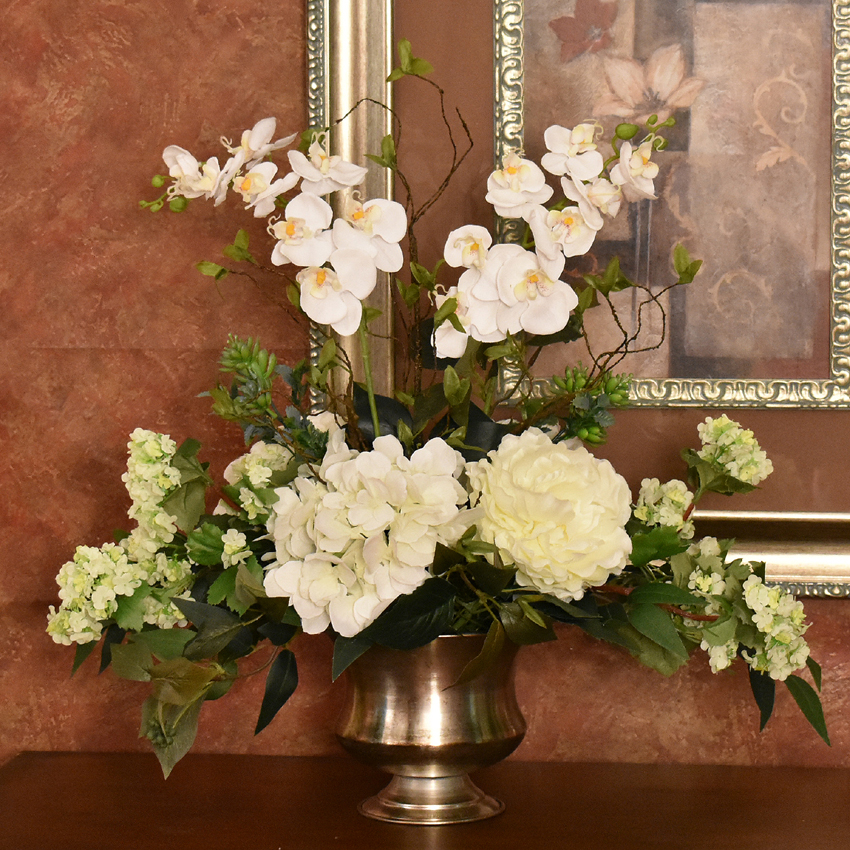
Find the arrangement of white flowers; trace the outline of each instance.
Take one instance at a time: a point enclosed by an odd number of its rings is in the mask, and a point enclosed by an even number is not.
[[[234,192],[255,217],[267,219],[270,267],[286,280],[290,300],[322,347],[317,361],[285,366],[253,340],[230,339],[220,362],[233,383],[210,390],[214,412],[241,425],[250,450],[227,467],[212,513],[207,492],[214,485],[192,439],[178,447],[169,437],[139,429],[132,434],[126,484],[136,525],[125,537],[98,549],[82,546],[59,574],[61,606],[50,611],[48,631],[57,643],[78,645],[75,668],[103,638],[102,665],[152,685],[141,725],[167,773],[192,744],[202,703],[223,695],[239,675],[238,661],[266,645],[273,648],[257,732],[270,722],[298,684],[292,640],[328,630],[335,636],[334,676],[375,644],[413,649],[443,634],[487,633],[477,670],[499,653],[506,639],[524,645],[557,638],[554,623],[568,623],[623,647],[640,661],[670,675],[700,648],[718,672],[740,657],[746,663],[764,724],[773,705],[773,681],[784,681],[818,734],[828,739],[817,691],[795,672],[807,667],[820,688],[820,670],[809,657],[802,606],[785,592],[764,583],[764,567],[729,558],[730,541],[695,541],[691,512],[704,493],[746,493],[768,476],[772,467],[752,434],[722,415],[700,425],[701,450],[684,452],[688,482],[645,479],[634,504],[625,479],[585,447],[604,442],[614,409],[627,406],[630,377],[611,370],[639,346],[640,324],[615,348],[553,376],[541,394],[530,370],[544,345],[582,340],[592,352],[583,313],[605,303],[617,320],[614,294],[627,288],[664,314],[659,292],[636,286],[612,260],[602,274],[568,275],[567,259],[588,253],[604,223],[633,200],[652,199],[664,125],[650,115],[643,138],[637,124],[618,124],[606,144],[599,123],[547,129],[542,167],[514,152],[488,179],[486,196],[497,214],[526,223],[523,243],[496,243],[486,228],[470,224],[449,233],[442,261],[432,271],[419,264],[413,226],[426,208],[357,195],[367,169],[328,154],[328,127],[308,130],[283,177],[268,157],[296,140],[294,135],[274,141],[276,121],[267,117],[243,134],[223,165],[170,144],[162,154],[170,175],[153,179],[165,194],[143,207],[181,211],[196,197],[220,204]],[[397,273],[406,266],[400,242],[407,237],[409,280],[398,280],[398,306],[410,336],[411,364],[392,398],[374,393],[368,359],[370,311],[362,306],[382,272]],[[367,372],[362,386],[332,333],[360,336]],[[427,78],[430,68],[402,41],[396,78],[415,77],[444,92]],[[674,286],[690,283],[700,266],[680,246],[673,251]],[[392,170],[405,187],[391,135],[371,161]],[[230,259],[257,265],[242,230],[224,252]],[[447,120],[455,158],[437,197],[463,159]],[[220,280],[230,270],[206,261],[198,269]],[[507,364],[521,377],[505,385],[500,369]],[[553,203],[553,177],[564,195]],[[341,195],[334,209],[322,195]]]

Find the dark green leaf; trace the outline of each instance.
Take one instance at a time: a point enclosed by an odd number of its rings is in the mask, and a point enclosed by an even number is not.
[[[773,712],[775,697],[775,681],[767,674],[748,667],[749,681],[754,698],[760,713],[760,731],[764,729]]]
[[[373,645],[373,641],[357,636],[349,638],[338,636],[334,642],[332,669],[332,680],[334,681],[355,661]]]
[[[495,597],[505,589],[516,574],[516,569],[512,567],[508,568],[500,568],[492,565],[486,561],[474,561],[466,566],[465,570],[469,575],[474,585],[489,596]]]
[[[127,630],[114,623],[107,628],[104,636],[99,673],[101,673],[110,665],[112,656],[112,650],[114,646],[121,644],[127,632]]]
[[[631,603],[642,603],[684,605],[704,607],[708,602],[704,599],[700,598],[672,584],[658,583],[651,583],[635,588],[627,599]]]
[[[406,650],[425,645],[449,630],[456,591],[448,582],[440,578],[434,577],[427,580],[412,593],[398,597],[373,623],[360,633],[360,637],[391,648]]]
[[[195,626],[198,633],[186,646],[184,653],[185,657],[191,660],[199,660],[212,657],[227,646],[242,631],[248,631],[236,615],[221,608],[189,600],[174,598],[173,602]]]
[[[266,680],[264,695],[254,735],[262,731],[272,720],[280,708],[284,705],[295,690],[298,683],[297,665],[294,653],[289,650],[282,650],[276,657],[269,670]]]
[[[285,646],[298,633],[298,627],[294,625],[275,622],[267,622],[257,628],[257,632],[267,639],[275,646]]]
[[[181,656],[187,643],[195,636],[195,632],[189,629],[172,628],[168,629],[157,629],[146,631],[133,635],[132,641],[145,647],[160,661]]]
[[[610,630],[615,630],[626,643],[626,647],[633,656],[643,664],[666,676],[670,676],[683,665],[687,663],[687,657],[683,658],[679,655],[669,651],[652,639],[648,638],[630,624],[611,620],[606,624]]]
[[[87,643],[77,645],[74,658],[71,675],[73,676],[82,664],[91,654],[97,645],[97,641],[91,641]]]
[[[816,691],[802,678],[791,675],[784,682],[806,718],[814,729],[827,745],[831,746],[820,699]]]
[[[433,574],[438,576],[443,574],[448,571],[451,567],[465,563],[466,559],[462,554],[438,542],[435,547],[435,552],[432,567]]]
[[[670,614],[652,604],[640,604],[628,608],[627,612],[629,621],[636,630],[674,655],[686,661],[689,656],[680,636],[676,629]]]
[[[495,664],[504,647],[505,637],[505,629],[499,621],[494,620],[489,629],[480,653],[467,663],[457,680],[453,683],[452,687],[470,682],[479,676]]]
[[[810,657],[807,657],[806,664],[813,678],[816,687],[819,692],[822,688],[822,673],[820,665],[815,660]]]
[[[528,610],[518,602],[512,602],[499,606],[499,617],[510,640],[519,645],[528,645],[555,640],[556,636],[552,627],[551,621],[547,616],[542,618],[545,625],[541,626],[530,617]],[[539,612],[535,612],[539,618]]]

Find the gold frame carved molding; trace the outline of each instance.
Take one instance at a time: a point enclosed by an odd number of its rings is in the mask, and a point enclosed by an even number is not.
[[[392,90],[386,79],[392,68],[393,0],[308,0],[306,9],[308,122],[310,127],[321,128],[334,124],[329,134],[331,152],[358,163],[363,162],[365,153],[380,153],[382,139],[391,132],[391,116],[388,110],[363,100],[368,98],[392,108]],[[379,272],[377,287],[365,303],[382,313],[371,324],[371,363],[375,390],[380,394],[393,395],[392,296],[388,275]],[[364,198],[393,198],[391,174],[385,169],[371,168],[363,186]],[[357,335],[338,339],[351,359],[356,380],[364,377]],[[323,340],[315,333],[311,341],[311,358],[317,361]]]
[[[633,384],[633,404],[640,407],[772,408],[842,408],[850,406],[850,7],[845,0],[832,0],[832,145],[830,333],[829,378],[822,380],[750,379],[638,379]],[[524,0],[494,0],[495,118],[497,163],[511,150],[523,150],[524,121],[523,116]],[[509,237],[516,222],[504,222],[502,232]],[[505,382],[516,381],[519,376],[504,375]]]

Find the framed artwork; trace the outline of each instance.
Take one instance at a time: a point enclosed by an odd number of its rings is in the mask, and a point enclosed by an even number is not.
[[[495,0],[496,155],[499,160],[512,149],[537,160],[544,151],[543,130],[552,124],[572,126],[590,118],[610,129],[622,120],[641,124],[650,115],[675,118],[656,185],[658,200],[639,202],[600,234],[592,261],[600,265],[616,253],[631,279],[659,289],[670,282],[671,250],[679,242],[705,263],[696,281],[665,296],[665,344],[630,361],[628,368],[642,377],[635,382],[634,403],[640,406],[754,407],[843,407],[850,404],[850,147],[848,135],[850,12],[841,0],[520,0]],[[557,353],[538,362],[541,374],[552,373]],[[622,293],[620,309],[628,317],[630,293]]]

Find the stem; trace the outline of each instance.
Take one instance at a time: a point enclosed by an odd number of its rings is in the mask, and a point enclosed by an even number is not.
[[[365,375],[366,386],[373,426],[374,438],[378,438],[381,434],[372,376],[370,352],[365,316],[361,321],[358,331],[360,342],[361,354]]]

